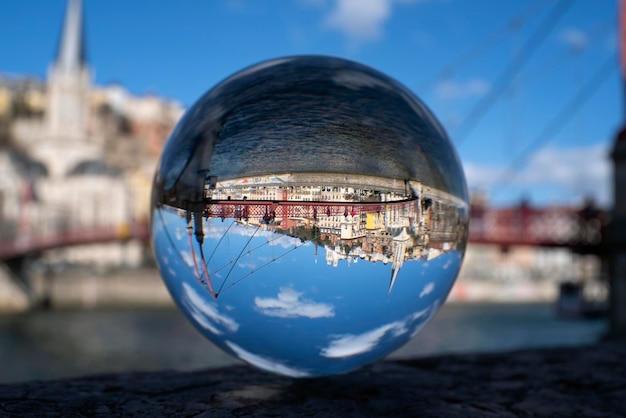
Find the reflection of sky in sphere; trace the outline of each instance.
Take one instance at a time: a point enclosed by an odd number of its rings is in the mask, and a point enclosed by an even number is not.
[[[172,210],[161,208],[153,212],[153,242],[160,270],[171,293],[183,311],[202,332],[222,348],[261,368],[293,376],[322,375],[349,371],[382,357],[406,342],[419,330],[445,299],[460,268],[461,254],[455,250],[428,261],[405,261],[390,293],[391,264],[373,263],[362,260],[350,263],[342,259],[337,267],[326,265],[325,248],[316,248],[313,243],[262,229],[256,226],[244,226],[231,220],[204,219],[205,237],[203,248],[212,285],[219,294],[217,301],[199,281],[194,264],[194,257],[202,272],[200,252],[195,238],[191,252],[185,219]]]

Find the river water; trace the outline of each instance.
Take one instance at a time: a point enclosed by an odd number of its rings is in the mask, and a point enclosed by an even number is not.
[[[199,334],[176,309],[119,309],[35,311],[21,314],[0,316],[0,383],[79,376],[88,374],[171,369],[184,370],[225,366],[240,363],[217,348]],[[451,304],[445,304],[429,324],[408,344],[392,354],[391,358],[419,357],[451,353],[503,351],[522,348],[591,343],[601,337],[607,326],[606,320],[569,320],[557,318],[551,304]]]

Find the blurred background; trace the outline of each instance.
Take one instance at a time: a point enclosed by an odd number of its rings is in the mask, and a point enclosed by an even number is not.
[[[610,151],[623,119],[623,90],[618,61],[618,1],[568,0],[403,0],[185,1],[141,0],[133,1],[25,0],[0,5],[0,365],[0,383],[55,378],[100,372],[215,367],[237,363],[198,334],[174,306],[156,271],[148,241],[148,211],[152,175],[166,139],[186,108],[216,83],[250,64],[284,55],[325,54],[356,60],[392,76],[418,95],[439,117],[457,148],[473,198],[470,242],[462,272],[445,306],[416,339],[391,356],[395,358],[458,352],[475,352],[593,342],[606,333],[607,273],[603,259],[602,233],[613,205]]]

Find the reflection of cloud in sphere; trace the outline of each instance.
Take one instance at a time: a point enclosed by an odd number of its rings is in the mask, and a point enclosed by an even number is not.
[[[180,254],[181,257],[187,266],[192,267],[194,266],[193,258],[190,252],[188,251],[181,251]]]
[[[217,335],[223,334],[222,329],[229,332],[236,332],[240,325],[228,316],[219,312],[215,303],[202,296],[191,286],[186,283],[182,283],[183,291],[180,296],[182,304],[187,307],[190,314],[194,319],[198,325],[209,330],[213,333]]]
[[[231,341],[225,341],[226,344],[239,358],[264,370],[289,376],[292,377],[305,377],[310,375],[310,373],[306,371],[284,365],[278,360],[252,353],[244,349]]]
[[[430,294],[434,290],[435,286],[436,285],[432,282],[428,282],[424,287],[419,296],[422,298]]]
[[[374,350],[382,339],[389,334],[396,337],[401,336],[408,333],[410,324],[420,319],[425,317],[429,309],[419,312],[408,317],[401,321],[396,321],[365,332],[360,334],[347,334],[335,336],[328,346],[321,350],[321,356],[336,358],[340,358],[358,355]]]
[[[427,311],[427,316],[423,318],[423,320],[416,323],[410,335],[411,338],[418,334],[421,330],[436,313],[439,309],[441,304],[440,300],[435,300]]]
[[[304,294],[294,290],[293,288],[281,288],[276,298],[264,298],[256,297],[254,301],[255,305],[259,311],[265,315],[270,316],[288,318],[298,317],[317,318],[326,318],[334,316],[334,310],[332,305],[323,303],[319,303],[306,299],[300,297]]]

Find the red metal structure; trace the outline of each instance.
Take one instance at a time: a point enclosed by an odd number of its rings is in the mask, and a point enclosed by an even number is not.
[[[602,232],[606,214],[589,206],[581,209],[561,206],[535,208],[525,204],[507,208],[472,207],[469,238],[471,243],[500,245],[504,247],[520,245],[550,247],[584,248],[588,252],[596,252],[602,246]],[[415,201],[363,203],[246,201],[233,201],[223,200],[206,205],[203,216],[217,218],[256,219],[308,218],[312,220],[325,216],[354,216],[366,213],[378,213],[411,205],[415,205]],[[6,260],[61,247],[137,239],[146,241],[149,237],[149,226],[146,221],[129,225],[115,225],[92,227],[80,226],[39,232],[34,224],[14,237],[6,238],[0,242],[0,260]]]
[[[224,200],[213,202],[206,206],[204,215],[209,217],[242,218],[262,218],[268,216],[279,218],[316,218],[320,216],[349,215],[353,216],[365,213],[380,213],[391,207],[395,209],[416,204],[412,200],[400,202],[353,203],[337,202],[302,202],[268,201],[235,201]]]
[[[602,231],[606,221],[606,214],[590,206],[580,209],[561,206],[555,206],[543,208],[534,208],[527,205],[522,205],[515,207],[494,209],[488,208],[472,208],[469,239],[472,243],[493,244],[504,246],[512,246],[521,245],[551,247],[567,247],[574,248],[589,247],[588,250],[599,249],[602,243]]]
[[[19,235],[11,239],[6,239],[0,242],[0,260],[4,260],[21,257],[56,248],[99,243],[116,242],[132,239],[148,240],[149,236],[148,224],[144,222],[131,225],[111,226],[104,226],[92,228],[85,228],[67,229],[49,232],[44,234],[33,231]]]

